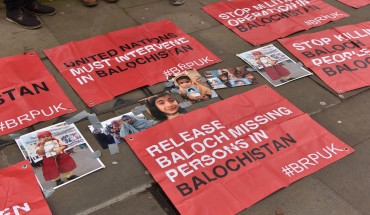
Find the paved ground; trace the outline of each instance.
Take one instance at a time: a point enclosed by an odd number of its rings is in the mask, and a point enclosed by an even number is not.
[[[222,59],[222,63],[206,68],[213,69],[240,66],[244,64],[235,54],[250,50],[252,46],[227,29],[200,9],[204,5],[218,2],[218,0],[189,0],[184,6],[174,7],[166,0],[121,0],[115,4],[108,4],[102,1],[97,8],[84,8],[78,0],[50,0],[45,2],[57,8],[58,12],[55,16],[41,18],[44,25],[42,29],[30,31],[19,28],[5,20],[5,10],[0,8],[0,57],[10,56],[32,50],[36,50],[48,68],[53,74],[78,109],[77,113],[83,110],[96,113],[101,121],[126,112],[134,108],[129,101],[136,101],[147,96],[149,91],[153,93],[163,88],[163,84],[136,90],[118,97],[114,100],[90,109],[81,100],[43,54],[42,50],[72,41],[80,40],[120,29],[169,18],[184,30],[202,43]],[[365,88],[347,93],[340,97],[315,76],[310,76],[276,88],[278,92],[304,111],[308,113],[318,122],[342,140],[356,149],[355,153],[271,195],[240,214],[274,214],[278,208],[286,214],[331,214],[335,215],[370,214],[370,119],[370,90]],[[110,155],[108,150],[103,151],[101,158],[106,168],[59,189],[47,200],[54,214],[59,215],[86,214],[172,214],[176,212],[137,158],[126,144],[120,144],[120,154]],[[314,32],[337,26],[356,23],[369,20],[370,5],[357,10],[344,5],[334,0],[325,1],[353,16],[307,31]],[[3,136],[0,140],[0,168],[19,162],[22,158],[20,151],[10,138]],[[257,75],[258,85],[222,90],[218,90],[221,100],[267,83],[261,76]],[[100,149],[98,144],[87,129],[88,121],[84,120],[76,124],[94,149]],[[41,123],[19,132],[24,133],[50,125],[65,118],[61,118]],[[192,106],[190,110],[209,104],[203,103]],[[274,41],[275,46],[282,47]]]

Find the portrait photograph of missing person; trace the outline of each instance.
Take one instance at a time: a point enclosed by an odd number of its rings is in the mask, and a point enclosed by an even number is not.
[[[99,169],[104,168],[104,165],[100,160],[92,157],[93,150],[74,124],[67,124],[63,122],[33,132],[19,137],[16,141],[17,144],[25,158],[30,161],[38,181],[42,189],[42,190],[55,189],[74,181]]]
[[[91,125],[89,125],[89,130],[91,131],[98,142],[103,149],[107,149],[109,144],[118,144],[123,141],[125,136],[131,134],[139,132],[153,126],[156,122],[153,120],[148,120],[143,114],[135,115],[131,112],[112,118],[101,122],[102,128],[95,128]]]
[[[244,66],[233,68],[222,69],[216,70],[205,71],[205,76],[208,82],[214,90],[215,89],[229,88],[248,85],[257,83],[256,79],[253,74],[255,70],[248,65],[244,65]]]
[[[147,113],[149,114],[156,123],[158,123],[175,118],[182,115],[187,112],[185,109],[180,106],[180,101],[181,97],[179,95],[165,91],[166,92],[159,93],[155,95],[151,96],[139,101],[139,103],[145,105]],[[194,91],[195,95],[199,93],[198,89],[189,88],[189,91]],[[193,93],[193,92],[189,92],[187,91],[184,93]],[[175,98],[178,97],[180,98]]]
[[[296,63],[273,45],[269,45],[236,55],[242,59],[254,68],[267,80],[276,87],[287,83],[292,81],[312,74],[312,73],[303,68],[301,63]]]
[[[218,97],[217,93],[209,86],[209,84],[204,81],[203,80],[201,75],[194,69],[190,70],[188,70],[184,72],[180,73],[173,77],[170,81],[173,82],[174,91],[181,95],[181,96],[185,101],[189,101],[193,103],[195,103],[214,98]]]

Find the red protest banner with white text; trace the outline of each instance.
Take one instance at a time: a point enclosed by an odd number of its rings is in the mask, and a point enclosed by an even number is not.
[[[338,0],[338,1],[347,5],[355,8],[359,8],[367,5],[370,4],[370,0],[354,0],[356,1],[352,0]]]
[[[167,80],[167,77],[192,68],[199,69],[222,61],[202,45],[196,40],[188,35],[169,20],[165,20],[113,32],[81,41],[73,42],[43,51],[89,107],[108,101],[121,94],[146,85],[152,85]]]
[[[309,68],[337,93],[342,93],[370,85],[370,52],[369,48],[370,44],[370,22],[359,23],[359,24],[343,26],[311,34],[306,34],[295,37],[278,40],[279,42]]]
[[[68,113],[74,112],[76,109],[69,99],[64,93],[55,79],[49,72],[39,58],[35,51],[5,58],[0,58],[0,66],[1,70],[0,75],[1,78],[0,87],[1,92],[0,97],[0,136],[6,134],[13,132],[32,125],[38,122],[49,120]]]
[[[329,22],[341,19],[349,16],[348,14],[320,0],[281,0],[277,1],[273,0],[252,0],[248,1],[242,1],[220,2],[203,7],[202,9],[245,40],[254,45],[260,45],[302,30],[307,30],[314,27],[320,26]]]
[[[5,168],[0,170],[0,214],[9,215],[15,214],[18,215],[50,215],[52,214],[45,200],[38,184],[35,177],[31,164],[27,161],[23,161],[16,164]]]
[[[292,183],[352,153],[354,150],[326,130],[312,119],[266,85],[255,89],[172,119],[138,133],[131,135],[126,139],[133,150],[163,189],[181,214],[206,214],[217,215],[234,214],[252,205],[275,191]]]

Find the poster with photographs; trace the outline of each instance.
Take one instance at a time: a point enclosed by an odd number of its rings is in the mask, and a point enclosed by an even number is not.
[[[247,65],[239,67],[223,69],[206,71],[205,74],[205,78],[206,76],[208,82],[211,86],[214,89],[229,88],[248,85],[257,83],[256,79],[252,73],[256,70]]]
[[[191,103],[195,103],[218,97],[217,93],[211,88],[207,82],[203,80],[202,76],[194,69],[190,70],[187,70],[183,72],[178,74],[175,76],[170,78],[169,81],[173,83],[171,92],[176,92],[181,95],[182,98],[186,101],[190,101]]]
[[[101,122],[101,128],[95,128],[91,125],[89,125],[89,130],[91,131],[98,142],[103,149],[107,149],[109,144],[118,144],[123,141],[125,136],[131,134],[136,133],[151,127],[157,122],[150,119],[146,119],[146,117],[142,114],[135,115],[134,113],[130,112]]]
[[[236,55],[253,67],[266,79],[272,84],[276,87],[289,82],[312,74],[312,73],[303,68],[301,63],[296,63],[273,45],[269,45]]]
[[[15,140],[24,157],[30,161],[36,176],[40,185],[43,190],[55,189],[67,184],[95,171],[104,167],[103,163],[98,159],[92,156],[93,150],[74,124],[67,124],[63,122],[33,132],[22,136]]]

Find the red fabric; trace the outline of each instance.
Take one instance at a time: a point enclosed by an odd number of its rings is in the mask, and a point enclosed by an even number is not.
[[[53,76],[48,71],[35,52],[28,53],[4,58],[0,58],[0,69],[1,67],[0,77],[0,136],[25,128],[41,121],[49,120],[68,113],[74,112],[76,109],[62,90]]]
[[[338,20],[349,16],[348,14],[320,0],[316,0],[302,1],[298,0],[290,2],[284,1],[256,0],[249,0],[247,1],[240,1],[220,2],[203,7],[202,9],[245,40],[254,45],[264,44],[302,30],[307,30],[314,27],[320,26],[329,22]]]
[[[81,41],[73,42],[43,51],[89,107],[91,107],[110,100],[116,96],[147,85],[153,85],[159,82],[166,81],[168,76],[193,68],[198,69],[220,62],[221,60],[202,45],[179,28],[169,20],[145,24],[137,27],[120,30]],[[76,60],[86,62],[77,64]],[[75,62],[73,67],[71,62]]]
[[[366,86],[370,86],[370,72],[369,74],[370,62],[369,48],[370,42],[370,22],[364,22],[358,24],[343,26],[311,34],[305,34],[298,36],[279,40],[279,42],[326,83],[330,87],[337,93],[343,93]]]
[[[177,208],[181,214],[223,215],[234,214],[254,204],[274,192],[320,169],[353,152],[354,150],[330,133],[272,89],[265,85],[252,90],[180,116],[162,123],[138,133],[130,135],[126,139],[131,147]],[[214,159],[213,164],[209,157]]]
[[[359,8],[367,5],[370,4],[370,0],[338,0],[338,1],[350,6],[355,8]]]
[[[282,66],[280,65],[275,65],[268,67],[264,67],[263,69],[272,80],[277,80],[281,79],[281,77],[287,76],[291,74],[289,71]]]
[[[50,215],[52,214],[42,194],[39,186],[36,180],[34,173],[30,164],[28,161],[23,161],[16,164],[5,168],[0,170],[0,214],[41,215]]]
[[[60,173],[66,173],[71,171],[75,169],[76,168],[76,164],[72,157],[68,154],[66,153],[62,153],[62,154],[52,157],[46,158],[48,157],[43,156],[43,164],[42,169],[43,175],[46,181],[49,181],[58,178],[60,175]]]

